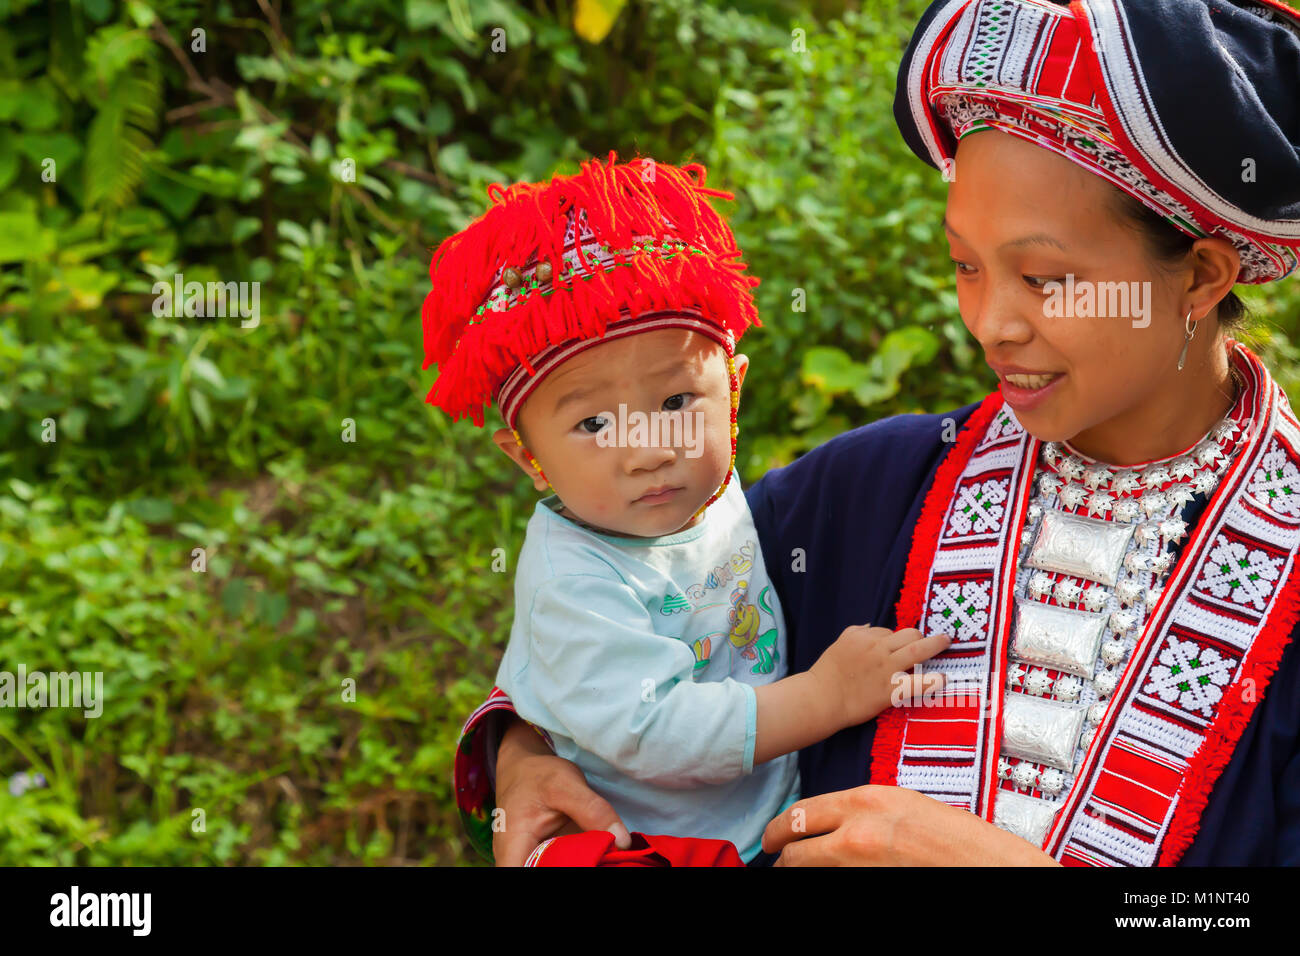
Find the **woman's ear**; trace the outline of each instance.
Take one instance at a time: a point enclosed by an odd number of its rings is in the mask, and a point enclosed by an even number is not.
[[[496,429],[493,435],[493,440],[503,453],[507,455],[533,482],[536,491],[548,491],[548,483],[542,476],[540,471],[532,466],[528,459],[524,448],[518,444],[512,431],[507,428]]]
[[[1195,318],[1199,319],[1207,314],[1223,298],[1231,291],[1240,273],[1240,254],[1230,242],[1218,236],[1199,239],[1192,245],[1193,267],[1190,283],[1185,294]]]

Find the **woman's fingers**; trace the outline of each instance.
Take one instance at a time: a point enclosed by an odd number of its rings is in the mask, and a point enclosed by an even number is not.
[[[614,834],[616,846],[620,849],[629,849],[631,845],[630,833],[610,803],[585,786],[585,779],[581,792],[575,793],[571,802],[564,811],[580,830],[606,830]]]
[[[823,866],[837,865],[837,861],[829,851],[831,840],[824,835],[813,838],[796,841],[786,845],[773,865],[779,867]]]
[[[495,864],[500,867],[521,867],[533,849],[548,836],[531,828],[522,826],[512,829],[508,827],[493,836],[493,853]]]
[[[782,852],[787,845],[810,836],[833,831],[844,817],[844,790],[810,797],[799,801],[769,822],[762,836],[762,847],[765,852],[772,853]]]
[[[499,828],[493,838],[494,857],[499,866],[522,866],[533,849],[544,840],[558,835],[589,830],[607,830],[614,834],[616,846],[627,850],[631,845],[630,834],[611,804],[590,788],[577,766],[558,757],[533,758],[548,762],[547,772],[527,779],[527,792],[515,799],[503,793]]]

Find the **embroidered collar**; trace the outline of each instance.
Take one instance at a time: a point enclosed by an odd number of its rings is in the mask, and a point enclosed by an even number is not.
[[[1073,450],[1059,449],[1057,468],[1040,461],[1042,445],[1024,431],[996,392],[981,404],[938,469],[918,522],[897,611],[898,625],[953,635],[952,645],[930,663],[949,677],[940,699],[891,710],[877,719],[870,783],[903,785],[965,809],[1027,838],[1063,863],[1089,865],[1173,864],[1191,844],[1208,796],[1263,694],[1300,614],[1300,579],[1292,573],[1300,546],[1300,428],[1283,393],[1257,358],[1240,344],[1229,342],[1230,358],[1246,382],[1232,421],[1180,456],[1105,476],[1091,472],[1098,488],[1088,489],[1084,475],[1096,462],[1067,463]],[[1164,548],[1184,531],[1171,524],[1183,504],[1171,491],[1207,472],[1206,506],[1174,562]],[[1107,513],[1087,515],[1087,497],[1067,505],[1064,492],[1076,484],[1087,492],[1103,490],[1116,501]],[[1135,501],[1139,513],[1121,521],[1115,506]]]

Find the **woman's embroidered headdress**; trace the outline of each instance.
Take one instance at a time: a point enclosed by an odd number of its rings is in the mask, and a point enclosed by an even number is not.
[[[1080,0],[1068,4],[1039,0],[938,0],[926,11],[900,66],[894,115],[911,150],[931,165],[948,170],[960,137],[974,130],[993,128],[1033,141],[1104,177],[1192,236],[1220,235],[1232,242],[1241,255],[1240,283],[1263,283],[1281,278],[1296,270],[1300,245],[1300,14],[1278,0]]]

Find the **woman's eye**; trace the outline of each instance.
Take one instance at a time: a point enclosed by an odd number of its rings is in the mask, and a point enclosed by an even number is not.
[[[606,428],[606,420],[600,417],[597,416],[584,419],[578,424],[578,428],[589,434],[595,434]]]
[[[663,406],[665,410],[672,411],[681,410],[692,393],[678,393],[665,399]]]
[[[961,275],[970,275],[974,273],[974,267],[968,265],[955,259],[951,259],[956,268],[956,271]]]

